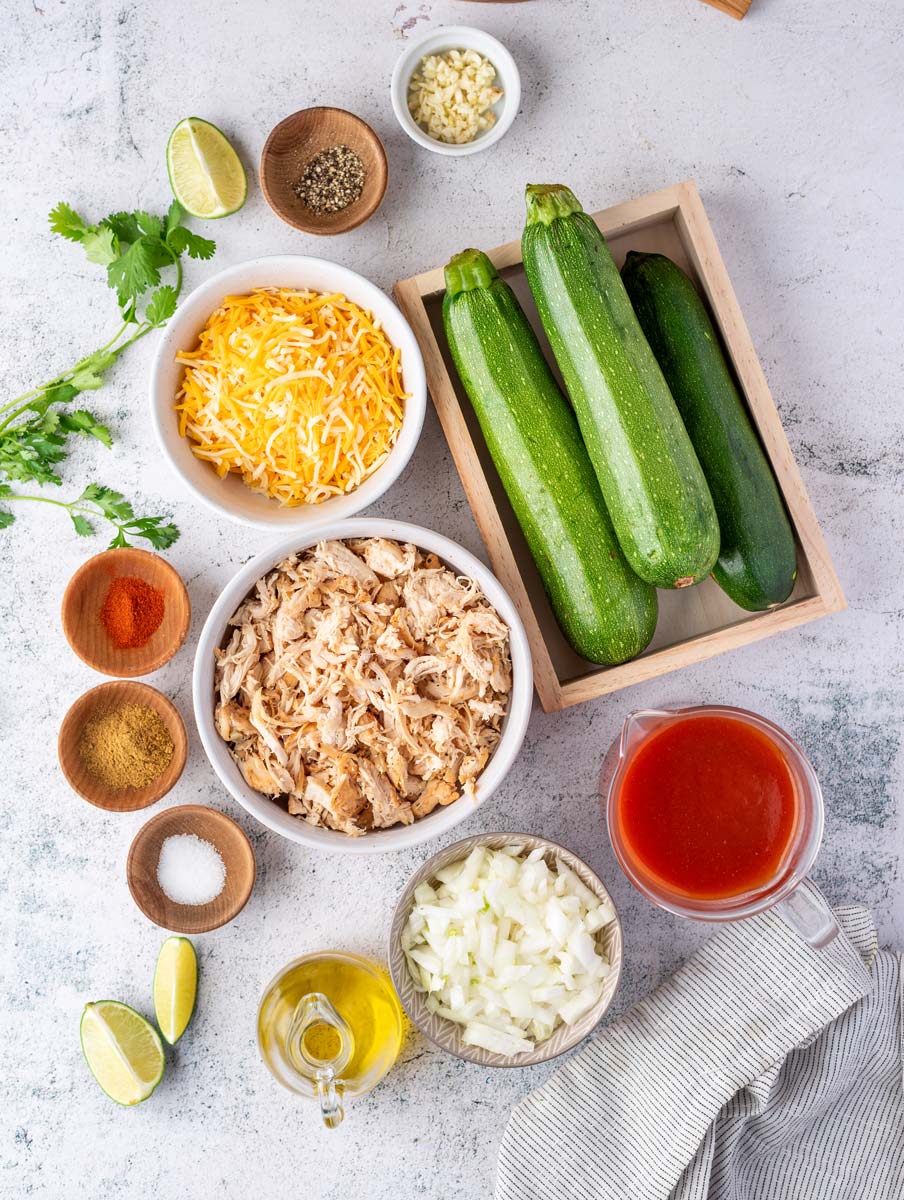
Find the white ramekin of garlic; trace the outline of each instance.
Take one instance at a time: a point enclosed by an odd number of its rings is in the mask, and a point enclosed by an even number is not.
[[[397,63],[392,76],[391,96],[394,112],[402,128],[418,144],[437,153],[452,156],[460,156],[480,151],[497,142],[512,125],[520,104],[520,76],[512,56],[498,40],[480,30],[467,27],[444,27],[413,41]]]

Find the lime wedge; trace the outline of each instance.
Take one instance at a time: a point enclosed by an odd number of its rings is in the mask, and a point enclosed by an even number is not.
[[[163,1047],[159,1035],[149,1022],[129,1006],[116,1001],[104,1000],[85,1005],[80,1024],[80,1036],[84,1056],[95,1078],[108,1097],[125,1107],[135,1105],[148,1098],[162,1079],[165,1063]]]
[[[154,1004],[157,1023],[163,1036],[170,1045],[175,1044],[184,1032],[194,1011],[197,988],[198,966],[194,947],[187,938],[174,936],[167,939],[162,946],[156,965],[153,987]]]
[[[176,199],[190,215],[204,219],[220,218],[236,211],[244,204],[247,192],[247,179],[239,157],[226,137],[216,126],[199,118],[189,117],[179,122],[170,135],[166,150],[167,165],[171,186]]]

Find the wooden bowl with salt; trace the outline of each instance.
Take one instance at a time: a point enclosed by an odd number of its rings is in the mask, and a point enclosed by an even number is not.
[[[168,809],[156,815],[139,830],[129,850],[126,869],[129,889],[138,908],[154,923],[175,933],[196,934],[212,931],[234,919],[246,904],[255,883],[256,863],[248,837],[237,823],[219,810],[199,805],[183,805]],[[194,840],[191,850],[205,852],[199,861],[202,868],[212,849],[220,859],[219,869],[223,872],[221,891],[206,901],[183,903],[166,892],[164,884],[177,893],[180,888],[192,890],[200,899],[204,887],[203,870],[194,869],[194,877],[180,878],[178,854],[161,870],[161,854],[171,838]],[[196,853],[184,865],[183,870],[191,869]],[[168,876],[175,872],[175,881],[170,883]]]
[[[260,162],[261,188],[270,207],[286,223],[303,232],[320,235],[335,235],[354,229],[372,216],[382,201],[387,186],[388,170],[386,155],[380,138],[366,122],[347,110],[331,107],[311,107],[288,116],[270,132],[263,149]],[[296,191],[309,164],[322,152],[344,145],[357,156],[364,170],[363,186],[357,198],[339,210],[317,212],[303,202]]]
[[[161,556],[144,550],[130,547],[107,550],[86,561],[71,578],[63,596],[61,616],[64,634],[71,648],[87,665],[106,675],[124,678],[142,676],[158,669],[171,659],[185,639],[190,623],[191,609],[188,593],[178,572]]]
[[[124,680],[101,684],[80,696],[66,713],[58,734],[58,756],[61,768],[68,783],[81,797],[96,807],[115,812],[131,812],[147,807],[161,799],[174,785],[182,773],[187,757],[187,733],[181,716],[171,701],[162,693],[146,684]],[[93,773],[84,759],[83,746],[86,729],[91,721],[100,720],[127,706],[135,706],[153,711],[163,724],[172,741],[173,749],[170,760],[156,777],[140,786],[113,787]]]

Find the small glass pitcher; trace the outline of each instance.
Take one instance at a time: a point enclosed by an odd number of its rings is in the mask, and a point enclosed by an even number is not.
[[[820,785],[812,767],[800,747],[778,726],[758,715],[739,708],[724,706],[694,706],[680,709],[635,711],[629,714],[618,737],[604,759],[600,777],[600,792],[612,846],[620,865],[636,888],[656,905],[685,918],[714,922],[736,921],[775,906],[787,922],[811,945],[819,950],[838,934],[838,926],[828,907],[814,902],[799,886],[814,863],[820,847],[824,825],[824,809]],[[700,899],[672,891],[661,881],[652,879],[634,859],[624,841],[616,815],[623,777],[640,746],[661,727],[697,715],[721,716],[743,721],[770,738],[781,749],[793,778],[799,804],[799,820],[789,847],[773,878],[754,891],[719,899]]]
[[[387,976],[377,965],[357,955],[341,952],[318,952],[298,958],[282,969],[266,987],[258,1014],[258,1047],[267,1066],[283,1086],[319,1103],[323,1123],[329,1128],[336,1128],[344,1119],[344,1101],[371,1091],[394,1064],[401,1046],[404,1026],[401,1005]]]

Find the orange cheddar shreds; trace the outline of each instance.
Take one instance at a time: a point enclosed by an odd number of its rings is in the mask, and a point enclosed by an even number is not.
[[[186,368],[176,402],[180,433],[190,441],[194,455],[210,463],[221,477],[236,471],[249,487],[289,506],[318,503],[354,490],[386,461],[399,434],[407,396],[402,386],[400,355],[372,315],[342,295],[283,289],[258,289],[248,294],[228,296],[208,320],[194,349],[181,351],[175,359]]]

